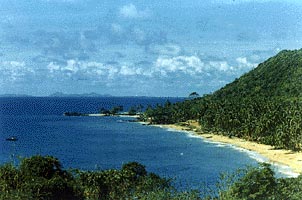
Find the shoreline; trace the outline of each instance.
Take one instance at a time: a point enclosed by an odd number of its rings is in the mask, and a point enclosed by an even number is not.
[[[94,117],[104,117],[111,116],[122,117],[137,118],[139,117],[139,115],[135,115],[123,114],[107,115],[105,114],[84,114],[85,116]]]
[[[282,173],[288,175],[292,177],[296,177],[302,173],[302,152],[293,152],[289,150],[280,149],[276,149],[272,146],[258,143],[249,141],[239,138],[234,137],[230,138],[226,136],[209,133],[202,133],[197,131],[196,127],[192,129],[185,126],[174,124],[169,125],[151,125],[154,126],[169,129],[186,133],[192,133],[194,137],[197,137],[206,141],[214,142],[232,145],[237,148],[240,148],[244,150],[254,152],[262,156],[268,160],[259,162],[267,162],[279,168],[289,167],[290,171],[286,170],[287,171],[279,171]]]
[[[196,122],[191,121],[181,124],[155,125],[151,125],[152,126],[169,129],[186,133],[191,133],[193,137],[199,138],[205,141],[216,143],[228,144],[240,150],[246,151],[247,154],[251,153],[255,153],[263,157],[260,159],[253,156],[252,158],[260,162],[267,162],[279,169],[283,169],[278,171],[290,177],[296,177],[302,173],[302,152],[294,152],[290,150],[280,149],[276,149],[270,145],[261,144],[256,142],[248,141],[244,139],[235,137],[229,138],[229,137],[212,133],[203,133],[198,130],[198,126]],[[138,115],[117,114],[113,116],[122,117],[127,117],[136,118],[140,116]],[[88,114],[88,116],[98,117],[107,115],[101,114]],[[141,122],[137,121],[143,125],[150,125],[150,124],[146,122]]]

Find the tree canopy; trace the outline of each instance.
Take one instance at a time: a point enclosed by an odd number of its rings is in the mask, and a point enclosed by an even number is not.
[[[58,159],[50,156],[38,156],[23,159],[18,167],[11,164],[6,164],[0,165],[0,199],[20,199],[79,200],[122,200],[126,199],[165,200],[202,200],[216,199],[231,200],[276,199],[300,200],[302,196],[302,176],[295,178],[275,178],[274,173],[268,164],[263,164],[258,167],[250,167],[243,169],[231,174],[223,174],[218,184],[217,191],[213,193],[205,188],[200,188],[197,190],[180,191],[173,187],[170,179],[163,178],[153,173],[147,172],[144,165],[136,162],[130,162],[123,165],[121,169],[114,169],[90,171],[82,171],[77,169],[69,170],[63,169]]]

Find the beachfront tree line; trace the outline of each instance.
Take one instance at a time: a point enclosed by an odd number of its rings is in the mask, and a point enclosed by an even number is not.
[[[259,65],[257,68],[212,94],[178,103],[172,104],[168,102],[164,105],[158,105],[153,108],[149,107],[145,112],[144,119],[148,120],[152,123],[166,124],[184,122],[188,120],[195,120],[199,122],[201,131],[205,132],[209,131],[228,136],[235,136],[258,142],[275,146],[277,148],[291,149],[296,151],[302,149],[302,54],[302,50],[294,51],[282,51],[276,56]]]
[[[124,111],[124,107],[121,105],[117,106],[113,106],[111,109],[107,109],[103,107],[102,107],[99,112],[101,113],[99,114],[103,114],[108,116],[113,115],[115,115],[123,112]],[[127,114],[130,115],[134,115],[142,113],[143,107],[144,109],[143,105],[139,104],[141,105],[133,106],[131,106],[128,110]]]
[[[129,112],[122,112],[124,111],[124,107],[122,105],[116,106],[114,106],[109,109],[107,109],[103,107],[99,110],[99,113],[104,115],[107,116],[111,116],[121,114],[134,115],[141,114],[143,110],[144,107],[141,104],[136,106],[131,106],[128,111]],[[82,113],[78,112],[64,112],[63,116],[88,116],[89,114]]]
[[[205,96],[204,98],[192,101],[187,101],[180,103],[172,104],[168,102],[164,105],[159,105],[154,108],[148,108],[144,115],[144,120],[148,121],[155,124],[170,124],[194,120],[199,121],[201,132],[210,132],[220,134],[231,137],[232,136],[240,137],[245,139],[275,146],[277,148],[291,149],[296,151],[302,149],[302,104],[300,101],[296,100],[289,102],[273,101],[261,98],[253,99],[245,99],[228,101],[220,100],[212,100]]]
[[[233,174],[226,174],[222,175],[220,180],[217,184],[218,188],[215,192],[201,190],[178,191],[169,179],[163,178],[153,173],[147,172],[144,166],[136,162],[131,162],[123,165],[120,170],[115,169],[91,171],[82,171],[77,169],[69,170],[64,170],[61,165],[58,159],[50,156],[35,156],[23,159],[18,166],[10,164],[5,164],[0,166],[0,199],[69,199],[77,200],[86,199],[94,200],[101,199],[107,200],[132,199],[180,200],[184,199],[191,200],[199,200],[219,199],[226,200],[259,199],[277,199],[300,200],[302,196],[302,176],[295,178],[275,178],[274,173],[268,164],[263,164],[257,168],[248,168],[239,170]]]

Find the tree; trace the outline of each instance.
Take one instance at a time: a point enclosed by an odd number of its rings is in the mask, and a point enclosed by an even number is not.
[[[100,110],[100,113],[106,115],[110,115],[110,111],[109,110],[104,108],[103,106]]]
[[[43,157],[43,156],[38,155],[30,158],[26,158],[21,161],[20,168],[21,173],[26,177],[33,177],[33,176],[46,178],[48,179],[52,178],[55,174],[62,174],[63,172],[61,165],[58,159],[51,156],[47,156]]]
[[[129,115],[136,115],[137,114],[137,110],[136,107],[132,106],[132,108],[131,106],[128,112]]]
[[[0,192],[1,194],[5,194],[5,196],[0,196],[1,199],[81,199],[81,194],[78,187],[74,184],[74,179],[72,175],[68,172],[62,169],[60,163],[58,159],[50,156],[45,156],[45,157],[38,155],[30,158],[26,158],[21,161],[19,168],[11,165],[4,168],[0,167],[0,184],[6,187],[0,187],[1,191]],[[5,174],[9,173],[10,180]]]
[[[112,115],[116,115],[118,113],[123,111],[123,106],[115,106],[111,108],[110,113]]]
[[[147,170],[146,172],[145,166],[142,165],[136,162],[129,162],[131,163],[124,164],[122,167],[122,172],[128,175],[126,176],[131,179],[133,181],[138,180],[139,178],[147,175]]]
[[[250,169],[247,173],[231,186],[229,190],[225,193],[221,193],[227,197],[232,197],[232,199],[246,199],[250,200],[255,199],[255,200],[262,199],[271,199],[274,195],[277,184],[276,180],[274,176],[274,173],[270,167],[270,165],[266,163],[262,163],[259,168],[254,168]]]
[[[189,99],[194,99],[199,97],[200,96],[197,92],[193,92],[189,94]]]

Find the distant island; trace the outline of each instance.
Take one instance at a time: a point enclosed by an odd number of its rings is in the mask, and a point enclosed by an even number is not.
[[[56,92],[46,96],[31,95],[25,94],[13,94],[15,93],[9,94],[0,94],[0,97],[112,97],[112,95],[108,94],[100,94],[92,92],[90,93],[74,94],[68,94],[61,92]]]
[[[103,94],[93,93],[95,92],[90,93],[74,94],[68,94],[60,92],[55,92],[57,93],[50,94],[49,97],[112,97],[112,95],[108,94]]]
[[[71,112],[64,112],[63,115],[66,116],[92,116],[94,117],[99,116],[97,117],[104,116],[129,116],[133,117],[140,118],[143,112],[142,113],[143,106],[141,105],[135,106],[131,106],[128,111],[125,112],[123,106],[119,105],[121,106],[114,106],[110,109],[106,109],[103,107],[101,108],[99,113],[89,113]],[[135,121],[137,121],[136,119]]]
[[[0,94],[0,97],[118,97],[137,98],[149,98],[147,99],[154,98],[170,98],[170,96],[145,96],[135,95],[123,96],[119,96],[108,94],[101,94],[93,92],[89,93],[70,93],[57,92],[47,95],[33,95],[12,93],[8,94]],[[181,98],[185,99],[187,97],[174,97],[177,98]]]
[[[0,94],[0,97],[33,97],[33,96],[25,94]]]

